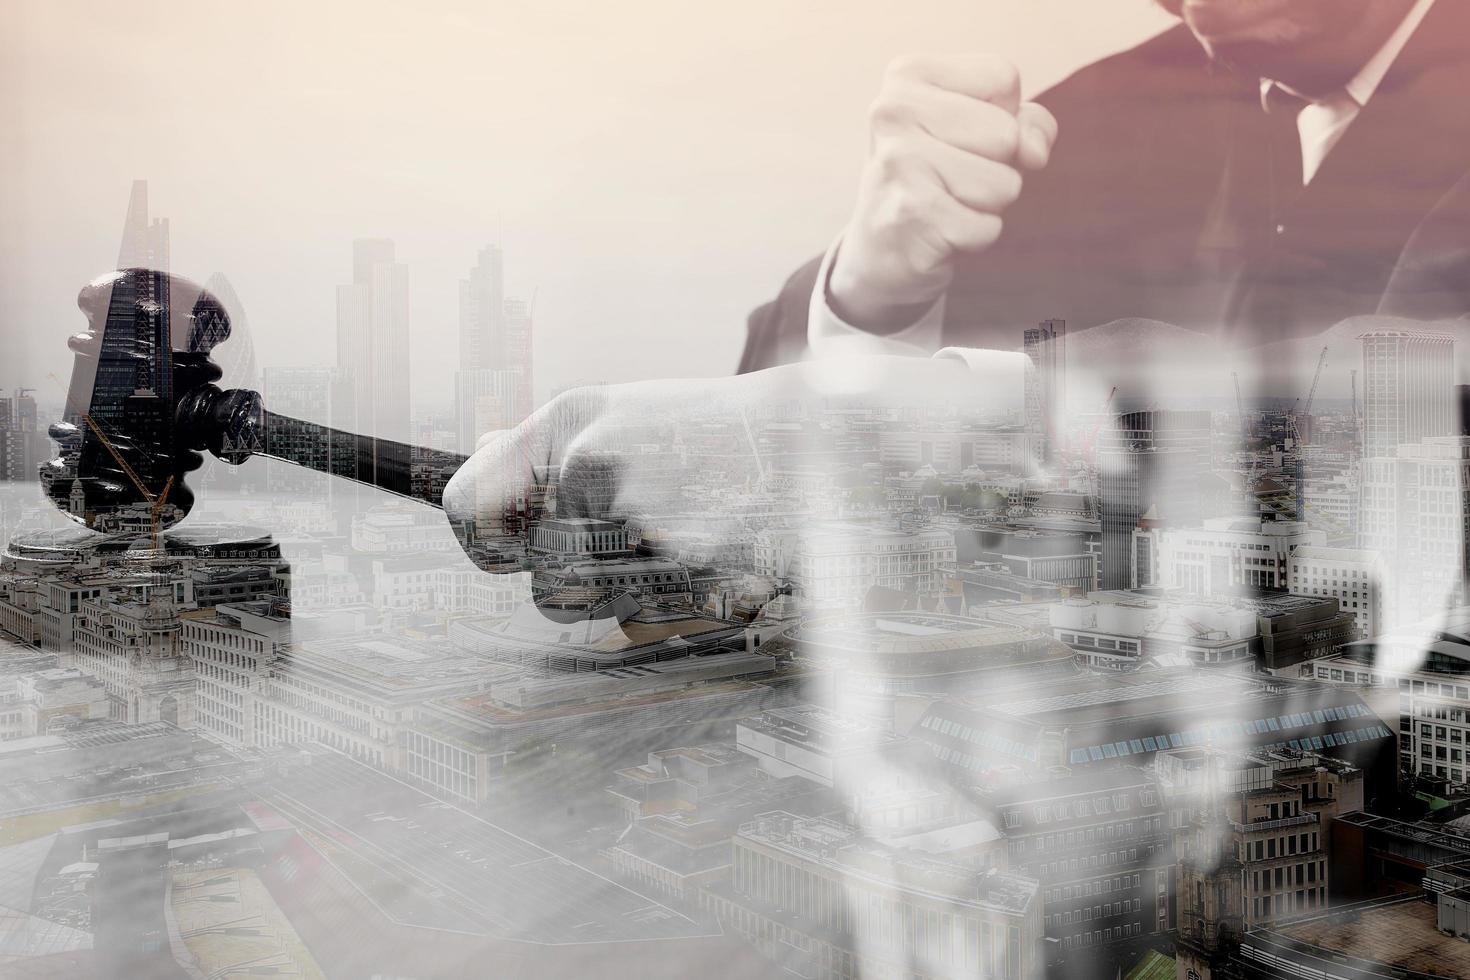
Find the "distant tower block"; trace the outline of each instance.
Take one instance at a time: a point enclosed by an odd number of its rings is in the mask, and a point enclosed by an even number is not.
[[[1380,330],[1359,335],[1363,354],[1363,458],[1383,458],[1395,456],[1398,446],[1455,434],[1459,427],[1455,404],[1454,339],[1448,335],[1416,330]]]
[[[120,245],[117,268],[144,268],[168,273],[170,262],[169,220],[165,218],[153,219],[149,218],[148,185],[146,180],[134,180],[132,187]]]
[[[1065,320],[1049,319],[1023,332],[1023,352],[1027,358],[1025,378],[1025,427],[1031,443],[1031,455],[1036,468],[1052,468],[1064,448],[1060,435],[1065,415],[1066,355],[1065,345],[1066,329]]]

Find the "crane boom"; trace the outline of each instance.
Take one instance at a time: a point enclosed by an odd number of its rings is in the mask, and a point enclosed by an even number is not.
[[[1310,415],[1312,406],[1328,355],[1329,348],[1324,346],[1320,353],[1313,379],[1302,414]]]

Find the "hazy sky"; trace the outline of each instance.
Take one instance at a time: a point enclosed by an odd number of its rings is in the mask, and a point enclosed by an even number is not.
[[[69,375],[65,337],[82,326],[73,301],[80,284],[114,265],[130,181],[148,178],[154,213],[172,219],[173,270],[200,280],[221,271],[233,282],[246,309],[263,366],[333,363],[334,285],[349,278],[353,237],[390,236],[410,267],[415,401],[439,408],[455,368],[457,285],[483,244],[503,244],[511,293],[536,295],[538,395],[575,381],[722,374],[734,369],[748,309],[772,296],[789,270],[825,247],[845,219],[866,145],[864,114],[886,61],[908,51],[991,50],[1013,57],[1033,90],[1159,29],[1165,21],[1149,0],[754,0],[731,4],[654,1],[290,2],[8,0],[0,33],[0,125],[7,136],[0,164],[0,387],[52,386],[45,374]]]

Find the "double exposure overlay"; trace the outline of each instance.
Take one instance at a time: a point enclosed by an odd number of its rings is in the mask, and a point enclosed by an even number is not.
[[[1458,0],[958,0],[695,9],[662,3],[260,5],[260,10],[21,1],[0,48],[0,106],[15,144],[0,171],[0,977],[644,978],[1438,980],[1470,976],[1470,384],[1458,366],[1470,338],[1470,10]]]

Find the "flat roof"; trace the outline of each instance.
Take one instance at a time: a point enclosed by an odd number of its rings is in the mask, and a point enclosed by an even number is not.
[[[740,827],[739,835],[813,862],[837,868],[848,874],[881,879],[885,885],[1017,915],[1025,912],[1038,895],[1039,885],[1035,880],[998,872],[985,872],[930,857],[919,851],[894,847],[863,836],[851,828],[821,817],[802,817],[781,811],[761,815]]]
[[[1275,936],[1317,947],[1326,951],[1432,976],[1470,977],[1470,944],[1457,937],[1443,935],[1437,929],[1437,908],[1415,896],[1411,899],[1367,908],[1353,907],[1247,935],[1246,942],[1266,941]]]
[[[800,644],[834,648],[857,653],[916,654],[1004,644],[1046,638],[1042,635],[1012,624],[924,612],[892,612],[888,613],[863,613],[810,620],[789,629],[786,636]]]

